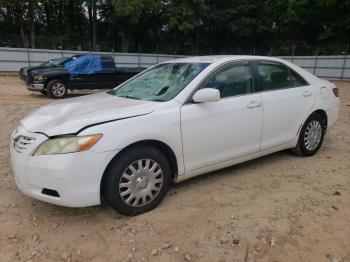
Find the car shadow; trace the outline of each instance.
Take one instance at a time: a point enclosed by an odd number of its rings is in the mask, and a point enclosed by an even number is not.
[[[207,173],[202,174],[181,182],[172,184],[172,190],[179,190],[187,187],[193,184],[198,184],[199,182],[208,181],[210,180],[214,182],[220,179],[231,176],[242,176],[242,174],[235,171],[242,171],[242,170],[246,171],[258,169],[266,165],[273,165],[275,162],[287,160],[289,158],[301,158],[288,150],[284,150],[254,159],[238,164]]]

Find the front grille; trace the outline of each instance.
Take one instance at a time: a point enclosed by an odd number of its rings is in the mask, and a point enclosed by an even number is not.
[[[19,153],[21,153],[29,147],[36,138],[35,137],[31,137],[20,135],[14,139],[14,149]]]
[[[21,69],[20,71],[20,75],[22,79],[26,79],[27,77],[27,70],[25,69]]]

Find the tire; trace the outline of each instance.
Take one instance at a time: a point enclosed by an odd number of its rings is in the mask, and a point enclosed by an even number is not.
[[[325,124],[325,120],[319,114],[315,113],[311,115],[305,122],[300,132],[297,146],[291,151],[301,156],[309,156],[313,155],[318,151],[322,144],[326,129]]]
[[[64,82],[60,80],[56,79],[55,80],[51,80],[47,85],[46,90],[48,96],[55,99],[60,99],[64,98],[67,94],[67,88]]]
[[[107,169],[104,175],[101,188],[103,198],[110,206],[123,215],[134,216],[151,210],[159,204],[166,194],[170,187],[172,174],[171,168],[167,157],[161,152],[155,148],[148,146],[139,146],[125,151],[113,161]]]

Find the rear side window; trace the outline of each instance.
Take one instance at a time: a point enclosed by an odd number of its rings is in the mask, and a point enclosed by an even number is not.
[[[109,56],[101,56],[102,70],[104,72],[111,72],[115,71],[115,63],[113,58]]]
[[[249,64],[245,63],[243,64],[234,64],[226,66],[220,69],[207,79],[202,88],[214,88],[220,90],[220,97],[222,98],[240,95],[250,93],[252,90],[252,76]]]
[[[266,63],[260,63],[257,65],[262,91],[269,90],[280,89],[292,87],[290,82],[289,79],[289,71],[287,67],[278,64]]]
[[[304,86],[308,84],[302,77],[292,70],[285,66],[281,64],[275,63],[262,63],[257,63],[257,68],[259,76],[261,89],[262,91],[280,89],[295,87]]]

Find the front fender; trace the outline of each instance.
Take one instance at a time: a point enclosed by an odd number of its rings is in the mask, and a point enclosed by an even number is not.
[[[183,174],[184,170],[182,148],[182,143],[180,125],[180,111],[178,107],[177,109],[156,111],[150,114],[124,119],[90,127],[83,130],[79,135],[84,135],[100,133],[104,135],[97,144],[91,148],[92,151],[99,152],[103,152],[123,149],[130,145],[140,141],[149,140],[155,140],[163,143],[169,146],[173,151],[176,157],[178,166],[178,174]]]

